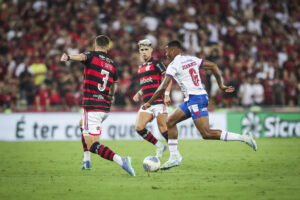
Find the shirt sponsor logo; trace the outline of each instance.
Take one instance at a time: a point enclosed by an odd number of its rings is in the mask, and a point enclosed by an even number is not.
[[[140,84],[148,83],[152,83],[153,80],[152,77],[148,77],[150,78],[145,78],[141,79]]]
[[[100,99],[104,99],[104,97],[102,95],[98,94],[93,94],[92,96],[95,98]]]
[[[105,56],[101,55],[99,55],[99,57],[100,59],[105,61],[109,63],[113,63],[113,61],[109,58]]]

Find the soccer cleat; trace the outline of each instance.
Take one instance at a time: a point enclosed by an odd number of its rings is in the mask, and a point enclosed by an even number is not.
[[[91,166],[90,161],[83,161],[81,168],[83,170],[90,170],[91,168]]]
[[[128,172],[131,176],[135,176],[135,173],[133,167],[131,165],[131,158],[129,157],[126,157],[122,158],[122,163],[123,161],[122,167],[124,170]]]
[[[253,150],[257,151],[257,145],[255,141],[252,136],[252,134],[249,135],[251,136],[244,135],[244,140],[245,138],[244,142],[248,145],[253,148]]]
[[[181,155],[179,154],[178,154],[174,156],[170,156],[169,160],[160,167],[160,170],[167,170],[173,167],[179,166],[183,159]]]
[[[163,152],[165,152],[167,148],[166,144],[165,146],[164,144],[163,146],[159,148],[160,147],[157,147],[156,152],[156,157],[158,157],[160,159],[162,156]]]

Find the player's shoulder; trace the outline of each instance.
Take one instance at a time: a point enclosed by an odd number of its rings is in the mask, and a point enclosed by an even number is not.
[[[194,60],[201,60],[201,58],[195,56],[189,55],[185,55],[185,59]]]
[[[154,60],[153,61],[154,66],[155,65],[160,65],[158,66],[163,65],[164,67],[164,64],[161,60],[157,59],[156,59]]]
[[[85,55],[87,56],[89,56],[93,55],[93,51],[85,51],[81,53]]]

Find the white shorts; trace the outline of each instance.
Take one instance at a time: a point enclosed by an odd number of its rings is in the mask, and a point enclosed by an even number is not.
[[[90,111],[92,112],[84,111],[82,118],[83,126],[83,134],[97,135],[101,135],[101,126],[103,121],[108,117],[108,113],[102,112],[96,112]]]
[[[155,105],[151,105],[148,109],[144,110],[143,111],[142,107],[140,108],[138,112],[144,112],[148,113],[152,115],[153,119],[161,114],[165,113],[169,113],[167,112],[167,108],[165,104],[159,104]]]

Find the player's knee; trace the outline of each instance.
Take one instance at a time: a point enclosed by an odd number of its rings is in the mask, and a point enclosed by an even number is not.
[[[145,127],[138,124],[135,126],[135,128],[137,132],[142,131]]]
[[[167,131],[167,126],[158,126],[160,133],[163,133]]]
[[[169,119],[168,118],[166,125],[167,123],[167,129],[169,129],[173,127],[174,125],[175,127],[175,125],[174,121],[173,121]]]
[[[97,153],[98,149],[99,149],[100,143],[99,142],[95,142],[90,146],[89,151],[93,153]]]

